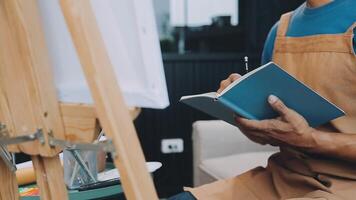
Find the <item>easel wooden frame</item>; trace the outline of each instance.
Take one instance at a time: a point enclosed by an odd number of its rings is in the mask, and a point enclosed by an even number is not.
[[[0,37],[0,42],[8,48],[0,52],[0,73],[5,72],[13,76],[0,82],[0,119],[9,124],[10,135],[25,134],[21,129],[24,125],[15,120],[19,120],[29,126],[25,131],[30,131],[34,128],[43,128],[47,140],[49,131],[53,131],[55,138],[65,139],[66,124],[73,123],[72,119],[81,121],[81,115],[73,116],[70,108],[66,105],[59,105],[55,92],[55,88],[50,71],[49,59],[39,18],[37,0],[5,0],[0,2],[0,18],[0,30],[8,33]],[[127,199],[136,200],[158,199],[152,180],[146,169],[144,156],[128,109],[125,104],[111,64],[103,42],[89,1],[85,0],[61,0],[61,7],[70,31],[94,100],[95,113],[106,133],[108,138],[112,140],[116,150],[115,165],[120,171],[122,185]],[[37,181],[40,188],[41,199],[67,199],[63,178],[63,170],[59,162],[58,154],[59,150],[51,148],[46,144],[35,149],[31,149],[37,142],[30,142],[29,144],[16,146],[14,148],[31,154],[35,166]],[[0,160],[0,170],[3,186],[0,190],[0,199],[19,199],[15,177]],[[24,118],[20,115],[14,115],[13,110],[18,108],[13,105],[14,95],[24,94],[18,92],[19,87],[12,85],[6,85],[11,79],[19,77],[15,70],[26,80],[20,83],[30,83],[31,85],[24,84],[22,90],[31,97],[22,99],[16,103],[29,103],[26,108],[33,111],[28,118]],[[80,105],[71,105],[74,110],[81,109]],[[28,74],[21,70],[29,70]],[[5,88],[2,95],[1,88]],[[29,117],[34,120],[28,122]],[[93,120],[90,117],[84,120]],[[14,94],[8,93],[15,90]],[[64,116],[67,112],[70,116]]]

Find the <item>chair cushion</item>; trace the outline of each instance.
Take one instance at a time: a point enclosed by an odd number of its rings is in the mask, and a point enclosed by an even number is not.
[[[266,167],[268,158],[277,151],[268,151],[266,152],[252,152],[237,154],[215,158],[207,159],[203,161],[199,166],[199,168],[211,176],[219,180],[229,178],[236,176],[256,167],[261,166]]]

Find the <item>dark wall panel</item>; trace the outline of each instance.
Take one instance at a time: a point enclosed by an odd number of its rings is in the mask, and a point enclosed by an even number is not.
[[[142,113],[135,123],[140,137],[147,160],[152,160],[163,162],[163,168],[159,170],[155,177],[155,182],[160,195],[164,197],[181,191],[183,186],[192,186],[192,144],[191,139],[192,123],[197,120],[202,119],[210,119],[212,118],[204,114],[178,102],[181,96],[206,92],[216,91],[221,80],[226,78],[230,74],[234,72],[244,74],[244,64],[242,59],[245,55],[236,54],[232,55],[196,55],[192,56],[186,55],[166,55],[164,58],[164,66],[166,75],[169,97],[171,105],[167,108],[163,110],[143,109]],[[184,153],[178,154],[163,154],[160,152],[161,140],[165,138],[182,138],[184,141]],[[250,57],[250,66],[258,66],[259,57]]]
[[[200,112],[178,103],[181,96],[186,95],[213,91],[217,90],[220,81],[233,72],[244,73],[244,64],[242,60],[246,53],[249,56],[251,68],[259,65],[263,44],[270,28],[279,18],[281,14],[291,10],[300,5],[304,0],[239,0],[240,4],[240,26],[243,33],[240,37],[241,43],[235,44],[242,46],[236,49],[243,49],[242,53],[231,54],[179,55],[174,54],[168,55],[164,55],[164,65],[166,76],[169,95],[171,104],[168,108],[163,110],[143,109],[142,113],[135,123],[147,160],[155,160],[163,162],[163,168],[156,173],[155,182],[158,191],[161,197],[166,197],[181,191],[183,186],[192,186],[192,150],[191,131],[193,122],[200,119],[211,119],[210,117]],[[182,138],[185,144],[183,153],[179,154],[169,154],[165,155],[160,152],[161,140],[165,138]]]

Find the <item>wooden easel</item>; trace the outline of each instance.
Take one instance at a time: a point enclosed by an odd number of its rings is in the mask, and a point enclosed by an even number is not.
[[[6,124],[9,138],[33,133],[40,128],[43,134],[45,143],[41,143],[37,140],[10,146],[11,151],[28,153],[31,157],[36,171],[37,183],[40,189],[41,199],[67,199],[67,193],[63,179],[63,171],[58,156],[60,149],[51,147],[48,143],[49,133],[59,140],[83,138],[83,133],[94,132],[96,118],[98,118],[108,138],[112,140],[116,151],[115,165],[120,171],[122,184],[126,197],[131,200],[153,200],[158,199],[152,180],[146,169],[145,160],[129,111],[124,102],[115,76],[91,8],[90,1],[86,0],[61,0],[61,7],[70,31],[94,100],[94,107],[73,104],[69,105],[59,103],[57,98],[44,36],[42,29],[36,0],[1,0],[0,6],[0,121]],[[15,176],[0,159],[0,180],[2,184],[0,188],[0,200],[19,199]]]

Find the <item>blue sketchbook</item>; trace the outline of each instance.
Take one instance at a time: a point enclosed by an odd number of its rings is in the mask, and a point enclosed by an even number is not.
[[[326,123],[341,116],[345,115],[345,112],[296,79],[274,63],[271,62],[246,74],[234,82],[219,94],[215,92],[188,96],[183,96],[180,101],[188,105],[219,119],[221,119],[235,126],[235,121],[232,115],[235,113],[245,118],[259,120],[275,118],[279,115],[271,108],[267,101],[268,96],[272,94],[278,97],[290,108],[296,111],[304,117],[308,122],[310,126],[315,127]]]

